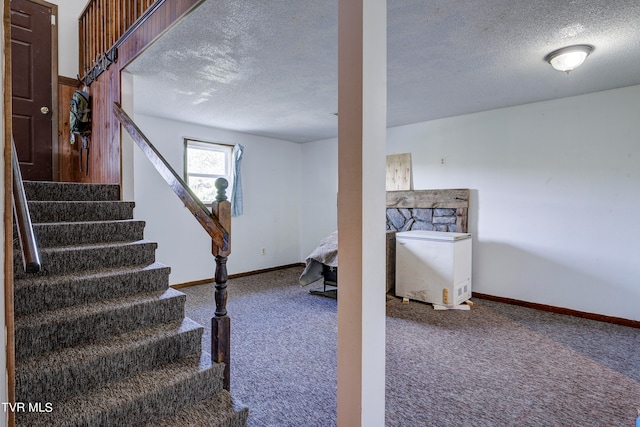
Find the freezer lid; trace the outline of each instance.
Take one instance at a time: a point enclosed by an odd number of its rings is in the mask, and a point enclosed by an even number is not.
[[[471,233],[443,232],[434,231],[418,230],[412,230],[410,231],[400,232],[396,233],[396,239],[406,239],[427,240],[450,241],[456,241],[471,238]]]

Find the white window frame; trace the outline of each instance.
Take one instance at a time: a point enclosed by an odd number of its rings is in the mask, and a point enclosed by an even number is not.
[[[229,185],[226,191],[227,200],[231,200],[231,196],[233,185],[233,169],[234,165],[233,156],[233,145],[214,142],[184,137],[184,179],[190,189],[190,177],[198,177],[217,178],[221,177],[227,179]],[[222,175],[218,174],[214,174],[190,173],[188,169],[188,164],[189,148],[204,149],[214,151],[222,152],[226,154],[225,158],[226,164],[226,174]],[[214,200],[201,200],[206,205],[210,206]]]

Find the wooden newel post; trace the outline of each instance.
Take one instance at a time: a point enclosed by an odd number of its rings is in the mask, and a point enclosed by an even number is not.
[[[227,278],[228,280],[226,265],[227,257],[221,256],[215,256],[216,263],[215,280],[215,296],[216,306],[215,317],[227,316],[226,304],[227,298]]]
[[[215,315],[212,319],[212,354],[216,362],[225,364],[224,375],[224,388],[230,391],[230,319],[227,314],[226,305],[227,293],[226,289],[227,285],[226,257],[216,256],[215,291],[216,310]]]
[[[215,317],[212,318],[212,356],[216,362],[225,364],[224,377],[224,388],[230,391],[230,319],[227,313],[226,305],[227,299],[227,282],[228,278],[226,265],[228,256],[230,252],[230,243],[228,237],[225,248],[218,247],[215,243],[212,246],[212,252],[215,257],[216,266],[215,275],[215,300],[216,304]],[[221,223],[227,231],[227,236],[230,236],[231,217],[230,204],[226,196],[226,189],[229,183],[223,178],[218,178],[215,183],[218,192],[216,197],[216,201],[212,204],[212,213],[216,215]]]

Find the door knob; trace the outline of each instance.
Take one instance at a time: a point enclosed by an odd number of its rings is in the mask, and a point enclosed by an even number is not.
[[[44,115],[48,114],[50,110],[49,109],[48,107],[44,106],[40,108],[41,113]]]

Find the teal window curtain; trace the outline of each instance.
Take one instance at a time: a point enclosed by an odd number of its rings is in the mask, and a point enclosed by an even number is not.
[[[239,144],[235,144],[233,152],[234,159],[233,180],[233,184],[231,206],[232,217],[240,216],[243,212],[243,198],[241,174],[241,162],[244,150],[243,146]]]

